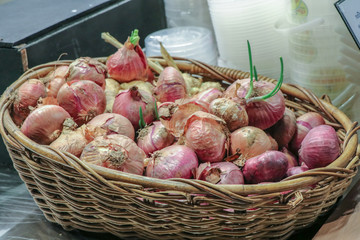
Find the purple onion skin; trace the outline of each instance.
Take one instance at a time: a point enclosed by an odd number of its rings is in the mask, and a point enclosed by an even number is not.
[[[324,167],[333,162],[340,154],[340,142],[337,136],[336,132],[334,128],[328,125],[320,125],[311,129],[302,141],[300,150],[299,151],[299,158],[311,169],[315,168]]]
[[[188,147],[184,145],[172,145],[155,152],[154,152],[149,161],[146,170],[146,176],[156,178],[162,179],[177,178],[182,178],[189,179],[193,177],[193,173],[198,166],[198,160],[196,155],[194,151]]]
[[[275,151],[271,150],[252,158],[248,159],[245,164],[242,170],[246,183],[257,184],[263,182],[277,182],[281,180],[286,174],[288,166],[288,162],[287,158],[285,154],[279,151]]]
[[[244,178],[242,173],[239,167],[238,167],[234,164],[230,162],[217,162],[215,163],[210,164],[212,165],[208,165],[210,163],[203,163],[200,165],[207,165],[198,175],[197,178],[198,179],[210,182],[209,179],[215,179],[217,185],[218,184],[244,184]],[[200,169],[203,166],[199,166]]]
[[[309,170],[305,165],[303,166],[298,166],[292,167],[287,170],[286,175],[287,177],[298,174],[302,173],[308,170]]]

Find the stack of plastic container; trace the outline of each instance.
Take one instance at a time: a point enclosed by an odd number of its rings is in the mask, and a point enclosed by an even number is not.
[[[207,0],[164,0],[165,12],[167,24],[167,27],[192,26],[196,26],[208,28],[209,30],[213,31],[213,29],[209,11],[208,6]]]
[[[334,0],[292,0],[288,8],[288,13],[280,22],[278,21],[276,26],[279,32],[285,33],[284,37],[288,39],[290,72],[290,80],[294,83],[312,90],[316,95],[320,96],[324,94],[328,95],[331,99],[335,99],[345,88],[348,84],[342,64],[340,64],[338,59],[341,55],[340,48],[340,35],[334,30],[341,25],[344,25],[334,6]],[[283,25],[281,21],[287,22]]]
[[[160,45],[160,41],[172,57],[173,56],[188,58],[193,59],[212,65],[216,65],[217,63],[218,54],[216,44],[212,33],[209,29],[201,27],[189,26],[183,27],[176,27],[164,29],[155,32],[148,35],[145,39],[145,52],[148,57],[155,56],[161,56]]]
[[[213,25],[220,57],[218,64],[222,66],[235,68],[245,71],[249,71],[247,40],[251,43],[253,59],[259,74],[277,79],[279,76],[280,68],[279,57],[283,56],[286,68],[287,41],[281,34],[275,30],[274,24],[286,9],[286,0],[208,0],[209,9]],[[285,69],[285,75],[288,73]]]

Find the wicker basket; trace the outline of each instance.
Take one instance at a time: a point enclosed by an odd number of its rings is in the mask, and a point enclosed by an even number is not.
[[[309,91],[298,86],[283,84],[281,89],[286,98],[286,106],[294,110],[296,117],[308,111],[315,111],[321,113],[329,124],[335,127],[342,144],[342,153],[336,161],[324,168],[311,170],[280,182],[261,185],[216,185],[202,181],[181,179],[162,180],[129,174],[83,163],[71,154],[57,151],[47,146],[37,144],[23,135],[11,119],[9,110],[14,98],[14,92],[26,79],[42,77],[59,65],[68,65],[72,61],[57,61],[35,67],[26,72],[5,91],[1,98],[1,121],[0,130],[4,142],[15,167],[39,207],[50,222],[58,223],[66,230],[78,229],[93,232],[108,232],[121,238],[166,239],[215,239],[239,238],[256,239],[286,239],[295,231],[306,227],[314,223],[318,216],[328,211],[348,187],[356,173],[359,162],[358,151],[357,123],[351,122],[345,114],[332,105],[326,97],[319,99]],[[190,60],[175,58],[178,66],[182,71],[201,76],[206,80],[234,82],[234,80],[248,77],[249,73],[236,70],[211,66]],[[275,80],[260,76],[260,79],[274,82]],[[161,64],[165,65],[164,61],[156,58]]]

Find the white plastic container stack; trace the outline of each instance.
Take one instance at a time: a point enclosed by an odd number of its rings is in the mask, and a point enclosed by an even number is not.
[[[155,56],[161,56],[160,45],[160,41],[171,56],[181,57],[193,59],[212,65],[216,65],[217,63],[218,54],[216,44],[212,33],[209,29],[201,27],[189,26],[184,27],[176,27],[164,29],[155,32],[148,35],[145,39],[145,52],[148,57]]]
[[[213,29],[210,15],[207,0],[164,0],[165,14],[166,15],[167,27],[194,26],[204,27],[209,29],[209,30],[213,31]]]
[[[345,26],[334,5],[335,0],[288,0],[288,6],[287,15],[280,19],[275,25],[278,31],[283,33],[284,37],[288,39],[290,72],[290,81],[294,83],[312,90],[316,95],[320,96],[324,94],[328,95],[331,99],[335,99],[346,87],[349,83],[346,78],[344,70],[338,59],[341,55],[340,48],[340,35],[334,30],[340,26]]]
[[[274,78],[279,78],[280,68],[279,57],[283,56],[285,64],[285,79],[287,74],[286,68],[288,64],[286,60],[287,48],[287,42],[283,35],[275,30],[274,24],[286,9],[286,0],[208,0],[209,9],[214,29],[220,57],[218,63],[221,66],[229,67],[239,69],[245,71],[249,71],[247,40],[249,40],[252,49],[253,61],[257,68],[259,74]]]

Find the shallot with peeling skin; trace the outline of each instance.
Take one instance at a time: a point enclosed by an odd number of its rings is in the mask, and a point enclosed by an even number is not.
[[[80,157],[81,160],[86,162],[108,168],[139,175],[143,175],[144,165],[144,159],[146,158],[146,154],[138,147],[134,141],[126,136],[119,134],[111,134],[113,135],[101,136],[97,137],[92,141],[86,145]]]
[[[185,98],[187,95],[186,86],[185,81],[180,72],[176,69],[174,67],[168,66],[160,73],[158,80],[156,83],[156,87],[153,89],[153,93],[156,98],[159,102],[175,102],[175,100]]]
[[[112,112],[120,114],[129,119],[133,126],[135,130],[138,130],[140,126],[139,125],[140,115],[139,110],[141,106],[143,114],[143,118],[146,124],[150,124],[155,118],[155,99],[149,92],[139,89],[135,85],[129,89],[121,91],[119,92],[114,101]]]
[[[37,79],[29,79],[20,86],[17,91],[15,99],[13,105],[13,109],[12,116],[14,121],[16,125],[20,126],[21,124],[30,113],[32,109],[36,107],[39,99],[45,97],[46,93],[45,86],[43,82]]]
[[[119,134],[124,135],[128,137],[133,140],[135,139],[135,131],[133,126],[131,122],[125,117],[119,114],[115,113],[103,113],[96,116],[90,121],[86,124],[87,128],[87,134],[91,136],[90,138],[94,138],[100,136],[108,135],[113,134]]]
[[[250,126],[246,126],[241,128],[240,128],[235,131],[231,133],[231,144],[230,146],[231,154],[238,156],[232,162],[239,166],[243,166],[246,160],[261,154],[268,150],[272,150],[272,145],[270,140],[267,134],[261,129],[256,127]]]
[[[214,100],[210,104],[209,108],[209,112],[221,118],[225,121],[227,126],[230,131],[231,132],[236,131],[235,130],[248,125],[249,121],[247,113],[245,108],[240,104],[230,99],[226,98],[218,98]]]
[[[306,165],[310,169],[321,167],[324,167],[333,162],[340,154],[340,142],[337,135],[335,130],[332,126],[326,125],[320,125],[311,129],[305,137],[302,142],[299,151],[299,157]]]
[[[62,131],[59,137],[49,145],[52,147],[61,151],[65,151],[70,153],[78,157],[80,157],[81,154],[84,148],[90,141],[90,140],[86,138],[86,125],[83,125],[79,128],[77,128],[77,125],[71,118],[67,118],[64,122]]]
[[[205,108],[209,110],[211,102],[214,100],[219,98],[222,97],[223,93],[223,92],[218,89],[214,88],[209,88],[193,96],[188,102],[193,102],[201,105]]]
[[[174,136],[169,133],[163,124],[159,121],[154,121],[149,125],[139,131],[137,139],[137,143],[140,148],[144,150],[144,151],[148,156],[152,153],[158,150],[160,150],[164,148],[173,144],[175,139]]]
[[[88,80],[93,81],[98,85],[104,89],[106,84],[105,80],[106,76],[106,66],[97,60],[93,58],[87,57],[80,57],[72,62],[69,66],[69,76],[67,77],[67,81],[80,80]]]
[[[95,82],[87,80],[77,80],[68,82],[61,87],[59,91],[57,96],[57,100],[60,106],[64,108],[69,113],[76,123],[80,126],[85,123],[86,123],[96,116],[100,114],[104,113],[106,106],[106,98],[104,90],[98,85]]]
[[[196,102],[182,103],[184,104],[178,103],[166,102],[159,105],[158,110],[160,120],[169,132],[176,137],[180,137],[183,133],[186,122],[189,116],[198,111],[208,112],[202,105],[194,103]]]
[[[125,82],[129,82],[135,80],[141,80],[146,81],[150,77],[151,79],[151,70],[149,73],[149,69],[146,57],[138,43],[140,38],[138,35],[138,31],[139,30],[135,29],[122,47],[120,48],[113,54],[107,59],[106,64],[108,71],[109,76],[114,79],[122,83]]]
[[[63,127],[63,123],[66,119],[71,117],[67,111],[61,107],[56,105],[45,105],[37,108],[29,114],[29,115],[25,120],[21,128],[21,132],[26,136],[36,142],[45,145],[49,144],[59,137]]]
[[[188,179],[192,178],[195,171],[198,166],[198,159],[194,151],[190,148],[186,146],[182,145],[171,145],[153,153],[150,158],[146,159],[147,164],[145,176],[152,177],[161,179],[178,178],[183,178]]]
[[[229,131],[224,120],[212,114],[200,111],[197,111],[187,118],[186,124],[184,128],[184,132],[182,137],[185,145],[189,147],[194,150],[198,157],[200,161],[205,162],[218,162],[222,161],[227,153],[229,145]]]
[[[239,167],[234,164],[230,162],[221,162],[211,163],[208,162],[200,164],[196,171],[196,179],[202,180],[213,183],[214,184],[244,184],[244,180],[242,172]]]
[[[281,180],[286,174],[288,167],[288,161],[284,153],[278,151],[274,151],[270,150],[272,151],[267,151],[255,157],[251,158],[246,161],[244,166],[242,170],[245,180],[246,184],[247,183],[257,184],[263,182],[277,182]]]

